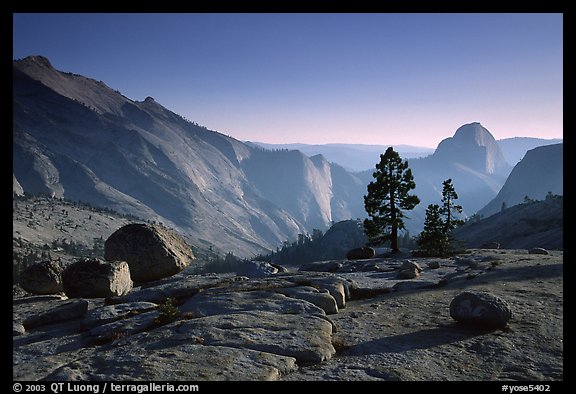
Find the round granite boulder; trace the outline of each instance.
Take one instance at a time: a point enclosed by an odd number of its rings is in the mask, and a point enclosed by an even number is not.
[[[451,317],[460,322],[467,323],[488,328],[504,328],[513,315],[510,307],[506,301],[501,298],[486,292],[477,292],[465,291],[454,298],[450,305],[450,313]]]
[[[122,227],[112,234],[105,242],[105,259],[111,261],[126,261],[130,268],[132,280],[139,283],[152,281],[171,276],[185,269],[195,257],[190,246],[178,235],[166,228],[145,224],[129,224]]]

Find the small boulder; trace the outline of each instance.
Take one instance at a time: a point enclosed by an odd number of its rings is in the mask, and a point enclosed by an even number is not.
[[[427,267],[430,269],[436,269],[440,268],[440,265],[438,261],[431,261],[427,263]]]
[[[545,249],[543,248],[537,247],[529,250],[529,254],[536,254],[545,255],[549,255],[549,252]]]
[[[102,298],[126,295],[132,289],[133,283],[131,279],[129,266],[125,261],[110,262],[106,262],[100,259],[83,259],[72,264],[65,269],[62,275],[64,291],[67,296],[71,298]]]
[[[400,267],[401,272],[403,270],[413,269],[419,271],[417,272],[422,272],[422,268],[421,267],[418,263],[409,260],[405,261],[404,261]]]
[[[15,322],[13,322],[13,336],[19,336],[25,334],[25,328],[22,324]]]
[[[483,244],[479,247],[482,249],[500,249],[500,243],[496,242],[488,242]]]
[[[422,271],[421,267],[418,263],[408,260],[403,262],[401,266],[399,267],[398,276],[399,279],[414,279],[418,277]]]
[[[136,282],[148,282],[171,276],[185,269],[195,257],[190,247],[180,236],[169,230],[161,227],[144,224],[129,224],[122,227],[112,234],[105,242],[105,259],[111,261],[126,261],[129,266],[132,279]]]
[[[41,261],[30,266],[23,271],[20,278],[20,284],[23,289],[34,294],[44,295],[61,293],[63,291],[62,278],[62,268],[57,263],[50,261]]]
[[[356,248],[351,250],[347,253],[346,258],[349,260],[370,259],[375,257],[375,251],[373,248],[369,247],[363,247],[361,248]]]
[[[401,279],[413,279],[417,278],[420,274],[420,272],[415,268],[409,268],[401,270],[398,273],[398,278]]]
[[[278,269],[270,264],[266,262],[258,261],[250,261],[242,264],[240,266],[236,273],[239,276],[245,276],[251,278],[257,278],[266,277],[278,273]]]
[[[498,297],[486,292],[476,292],[466,291],[455,297],[450,304],[450,313],[451,317],[460,322],[474,324],[482,327],[491,328],[504,328],[512,316],[512,312],[507,302]]]
[[[288,297],[300,299],[311,303],[324,310],[326,314],[334,314],[338,313],[338,309],[337,302],[327,289],[320,291],[315,288],[307,286],[298,286],[296,287],[282,288],[275,290],[275,291]]]
[[[269,263],[270,265],[278,270],[278,273],[285,273],[290,271],[285,267],[278,264],[270,263]]]

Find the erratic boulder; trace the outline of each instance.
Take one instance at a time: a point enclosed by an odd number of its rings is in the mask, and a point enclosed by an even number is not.
[[[375,256],[375,251],[373,248],[369,247],[364,247],[360,248],[356,248],[351,250],[347,253],[346,257],[348,260],[369,259],[374,258]]]
[[[106,262],[100,259],[83,259],[72,264],[65,269],[62,275],[64,291],[67,296],[71,298],[102,298],[125,295],[131,290],[133,285],[128,264],[124,261]]]
[[[62,280],[62,268],[57,263],[50,261],[41,261],[30,266],[22,272],[20,279],[20,284],[23,289],[31,293],[43,295],[60,293],[63,291]]]
[[[112,234],[105,242],[105,259],[125,261],[129,264],[132,279],[136,282],[147,282],[171,276],[185,269],[194,258],[192,250],[180,236],[165,228],[144,224],[129,224],[122,227]]]
[[[422,270],[421,266],[417,263],[413,261],[407,260],[408,261],[404,261],[400,267],[400,270],[408,270],[406,269],[415,270],[419,272],[419,273],[423,271]]]
[[[420,273],[422,272],[422,268],[421,267],[418,263],[411,261],[406,261],[399,267],[398,278],[403,279],[413,279],[419,277]]]
[[[427,267],[430,269],[436,269],[440,268],[440,265],[438,261],[434,260],[427,263]]]
[[[512,312],[507,302],[498,297],[486,292],[474,292],[466,291],[455,297],[450,304],[450,313],[451,317],[460,322],[474,324],[482,327],[491,328],[504,328],[512,316]]]

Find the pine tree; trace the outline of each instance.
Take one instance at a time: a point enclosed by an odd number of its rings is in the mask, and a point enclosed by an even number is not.
[[[380,156],[381,160],[376,166],[376,170],[373,174],[375,180],[368,185],[368,193],[364,198],[365,208],[370,218],[364,221],[365,232],[372,244],[378,244],[388,240],[391,242],[392,252],[398,252],[398,229],[404,229],[404,216],[403,210],[412,210],[420,201],[417,196],[408,194],[416,186],[407,161],[402,161],[398,153],[390,147]]]
[[[458,196],[452,184],[451,178],[443,181],[443,190],[442,194],[441,205],[431,204],[427,207],[424,228],[417,241],[418,245],[427,255],[436,256],[446,256],[454,253],[452,230],[465,222],[454,215],[462,213],[462,207],[454,203]]]
[[[445,228],[445,224],[441,217],[440,210],[441,210],[438,204],[431,204],[427,206],[424,225],[424,229],[419,236],[417,240],[417,243],[421,250],[425,251],[426,254],[432,256],[443,256],[449,246],[449,240],[446,235]]]
[[[442,204],[439,210],[440,214],[444,216],[445,231],[448,235],[454,228],[463,224],[463,220],[457,219],[454,216],[455,213],[460,214],[462,213],[462,206],[454,204],[454,200],[458,200],[458,196],[455,190],[451,179],[448,179],[443,182],[443,187],[441,204]]]

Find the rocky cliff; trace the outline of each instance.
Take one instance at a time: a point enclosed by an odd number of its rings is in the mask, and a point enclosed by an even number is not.
[[[515,166],[501,189],[495,197],[477,213],[486,217],[498,212],[504,207],[510,207],[522,203],[526,197],[532,200],[544,200],[548,193],[563,195],[563,144],[554,144],[535,148],[527,152],[523,159]]]

